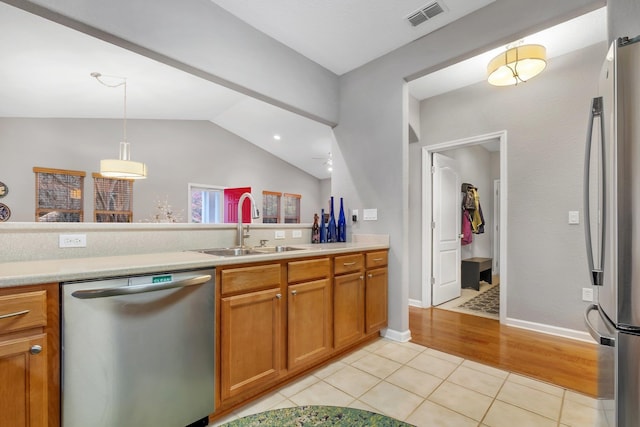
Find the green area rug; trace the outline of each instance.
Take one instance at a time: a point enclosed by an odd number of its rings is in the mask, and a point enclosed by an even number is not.
[[[344,426],[353,427],[360,426],[383,427],[412,427],[412,425],[383,415],[363,410],[343,407],[323,406],[303,406],[299,407],[286,408],[268,411],[248,416],[226,423],[222,427],[240,427],[267,426],[274,427],[297,426]]]

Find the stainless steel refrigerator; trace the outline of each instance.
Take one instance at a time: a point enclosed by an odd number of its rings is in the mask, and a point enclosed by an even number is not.
[[[640,36],[634,39],[620,38],[611,45],[601,70],[597,97],[592,100],[586,143],[584,200],[585,228],[588,260],[595,299],[585,312],[585,321],[591,334],[599,344],[599,396],[605,409],[603,425],[627,427],[640,425]]]

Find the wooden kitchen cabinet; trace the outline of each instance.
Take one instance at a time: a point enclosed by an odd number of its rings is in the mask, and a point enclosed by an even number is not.
[[[59,426],[59,350],[58,287],[57,283],[39,286],[8,288],[0,289],[0,426],[35,427]]]
[[[332,293],[330,275],[330,262],[328,258],[298,261],[288,263],[288,296],[287,300],[288,330],[288,369],[294,370],[308,365],[319,359],[329,355],[333,351],[332,340]]]
[[[369,334],[378,331],[387,326],[388,320],[388,270],[387,266],[388,260],[387,250],[386,251],[372,252],[366,254],[365,302],[365,334]]]
[[[217,267],[218,355],[217,412],[223,415],[250,399],[263,394],[285,381],[330,359],[370,339],[387,325],[387,250],[379,251],[346,253],[321,257],[284,260],[276,262]]]
[[[222,401],[241,395],[255,388],[267,385],[277,379],[280,373],[284,348],[284,342],[282,330],[283,312],[282,308],[281,277],[281,268],[278,263],[265,266],[246,267],[224,270],[221,274],[222,297],[220,303],[220,392]]]
[[[364,258],[362,254],[353,254],[342,256],[337,256],[334,260],[334,284],[333,288],[334,294],[334,345],[337,350],[358,341],[364,334],[364,317],[365,287],[363,274]]]

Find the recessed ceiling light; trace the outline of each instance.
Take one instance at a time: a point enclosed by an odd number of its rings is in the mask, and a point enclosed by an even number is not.
[[[281,136],[278,134],[274,134],[273,139],[278,141],[281,140]]]

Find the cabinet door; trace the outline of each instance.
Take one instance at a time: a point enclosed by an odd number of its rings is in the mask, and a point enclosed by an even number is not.
[[[281,351],[283,351],[283,343],[281,329],[281,295],[279,289],[271,289],[221,299],[221,323],[220,327],[221,339],[221,398],[224,400],[242,393],[246,390],[270,382],[279,375]]]
[[[387,326],[387,312],[388,302],[387,298],[388,278],[388,270],[386,267],[367,271],[366,280],[366,288],[365,292],[366,298],[366,315],[365,313],[366,324],[365,333],[368,334],[379,330]]]
[[[364,280],[361,272],[334,277],[334,345],[336,349],[343,347],[356,341],[362,337],[364,333]]]
[[[34,336],[4,341],[0,340],[0,426],[25,427],[46,427],[48,422],[47,409],[47,392],[48,380],[46,342],[46,334],[39,334]]]
[[[290,369],[295,369],[328,354],[332,351],[331,322],[332,303],[330,279],[324,279],[288,286],[288,361]]]

